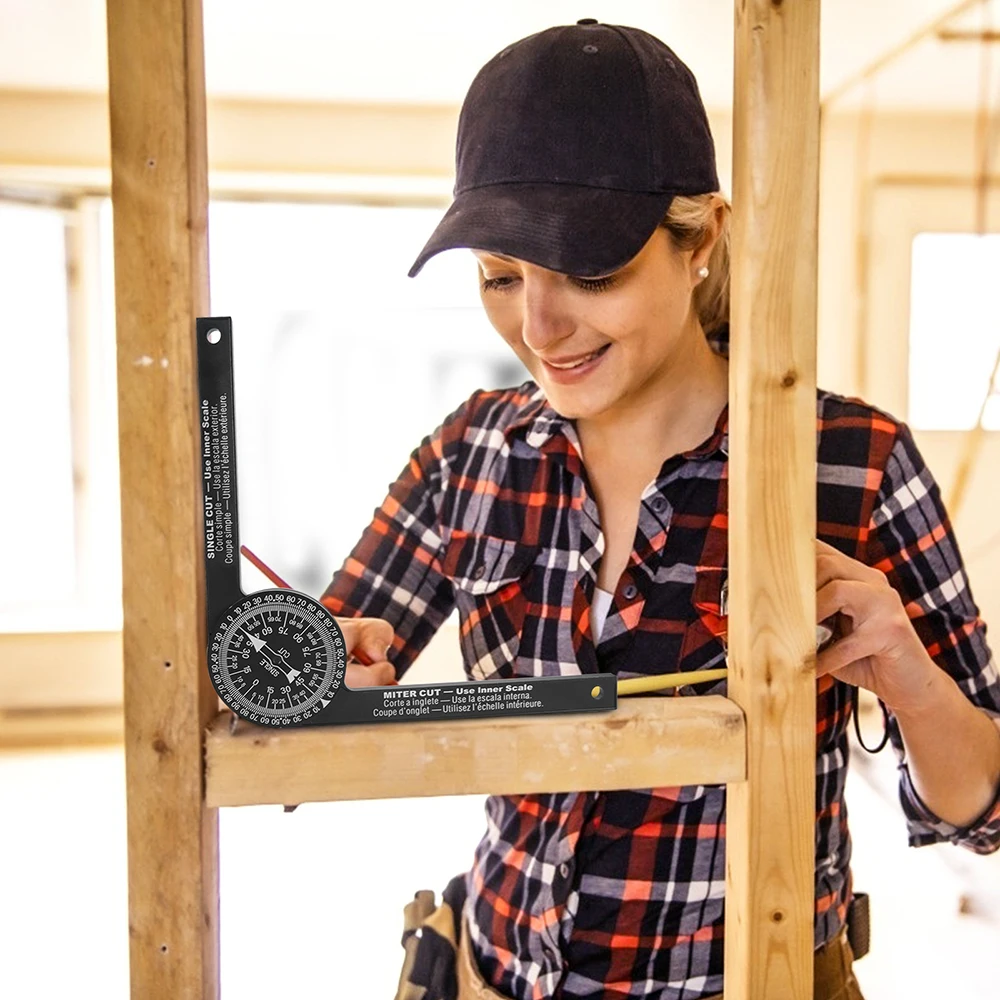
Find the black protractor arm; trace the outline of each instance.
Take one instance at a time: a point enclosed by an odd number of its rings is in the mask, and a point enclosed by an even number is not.
[[[256,724],[272,726],[324,725],[470,719],[613,710],[617,702],[616,676],[608,674],[561,677],[539,677],[352,690],[345,683],[348,653],[343,633],[336,619],[315,599],[287,588],[262,590],[247,597],[240,586],[232,325],[230,318],[198,318],[196,325],[199,397],[200,456],[203,500],[209,678],[221,699],[238,716]]]
[[[207,629],[210,634],[228,608],[245,597],[240,587],[235,416],[233,390],[232,319],[225,318],[199,318],[196,322],[199,392],[200,460],[203,500],[206,582]]]
[[[609,711],[617,707],[617,677],[611,674],[590,674],[575,676],[530,677],[359,689],[346,688],[332,705],[329,714],[315,721],[339,724],[354,724],[372,722],[442,721],[464,719],[485,719],[520,716]]]

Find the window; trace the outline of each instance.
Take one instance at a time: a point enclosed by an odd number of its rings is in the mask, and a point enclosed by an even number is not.
[[[296,588],[321,593],[420,440],[475,389],[519,384],[529,375],[487,322],[479,300],[474,261],[466,250],[437,256],[414,281],[406,272],[441,215],[441,208],[221,201],[211,203],[209,232],[212,313],[233,317],[241,539]],[[0,451],[6,473],[0,503],[0,631],[115,630],[121,628],[121,566],[111,204],[109,199],[82,198],[65,207],[0,204],[0,326],[6,363],[0,371],[0,416],[6,429]],[[243,564],[246,590],[267,585],[263,575]]]
[[[912,241],[909,349],[909,421],[916,430],[966,430],[976,425],[1000,346],[1000,320],[997,309],[997,279],[1000,274],[1000,234],[985,234],[922,232]],[[983,415],[983,426],[991,430],[1000,429],[1000,388],[996,384]]]
[[[77,562],[75,549],[74,460],[70,408],[70,350],[68,325],[66,233],[63,213],[56,208],[0,202],[0,336],[3,362],[0,366],[0,466],[1,472],[0,504],[0,613],[32,616],[49,607],[71,605],[77,593]]]
[[[934,452],[934,468],[946,481],[951,462],[937,460],[935,433],[942,432],[953,449],[955,434],[973,426],[986,393],[989,376],[1000,340],[995,301],[1000,243],[1000,199],[992,195],[986,203],[986,236],[976,233],[976,188],[963,178],[922,181],[895,177],[872,181],[871,214],[866,227],[869,242],[867,289],[859,350],[860,374],[854,392],[909,424],[921,435],[918,443]],[[996,428],[1000,413],[993,402],[985,415],[985,427]],[[844,284],[848,305],[852,291]]]

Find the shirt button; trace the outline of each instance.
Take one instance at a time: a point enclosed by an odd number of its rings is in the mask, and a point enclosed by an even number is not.
[[[634,599],[638,595],[638,590],[635,585],[630,583],[625,586],[622,592],[625,599],[630,600]]]
[[[569,865],[565,862],[560,864],[559,868],[559,872],[560,876],[564,879],[568,877],[570,872]]]
[[[661,496],[655,496],[651,502],[651,507],[655,512],[660,513],[667,507],[667,502],[665,498]]]
[[[485,564],[480,564],[475,567],[473,574],[473,578],[476,580],[481,580],[485,573]]]

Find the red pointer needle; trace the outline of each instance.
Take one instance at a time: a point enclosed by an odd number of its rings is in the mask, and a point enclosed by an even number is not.
[[[290,585],[280,577],[272,570],[250,550],[245,545],[241,545],[240,550],[243,555],[274,584],[280,588],[285,589],[291,589]]]

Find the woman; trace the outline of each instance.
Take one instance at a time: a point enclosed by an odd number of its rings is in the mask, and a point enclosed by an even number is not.
[[[419,447],[323,599],[344,622],[350,643],[377,660],[373,667],[351,666],[349,684],[383,684],[400,677],[456,604],[466,671],[470,679],[608,671],[624,676],[718,667],[725,657],[728,274],[729,206],[719,192],[711,135],[694,78],[669,47],[641,31],[586,21],[545,31],[507,47],[480,71],[464,103],[458,133],[456,198],[410,272],[444,248],[472,248],[488,317],[533,377],[518,389],[475,393]],[[843,929],[851,895],[849,838],[843,801],[849,717],[857,685],[877,693],[888,710],[889,735],[900,758],[902,800],[914,845],[946,839],[983,853],[1000,848],[1000,683],[936,487],[904,425],[858,401],[818,392],[817,621],[841,612],[854,629],[819,655],[817,672],[816,997],[859,997]],[[702,786],[613,792],[491,797],[486,831],[468,876],[458,969],[461,997],[709,998],[722,992],[725,787]],[[720,681],[681,688],[678,695],[725,692]]]

